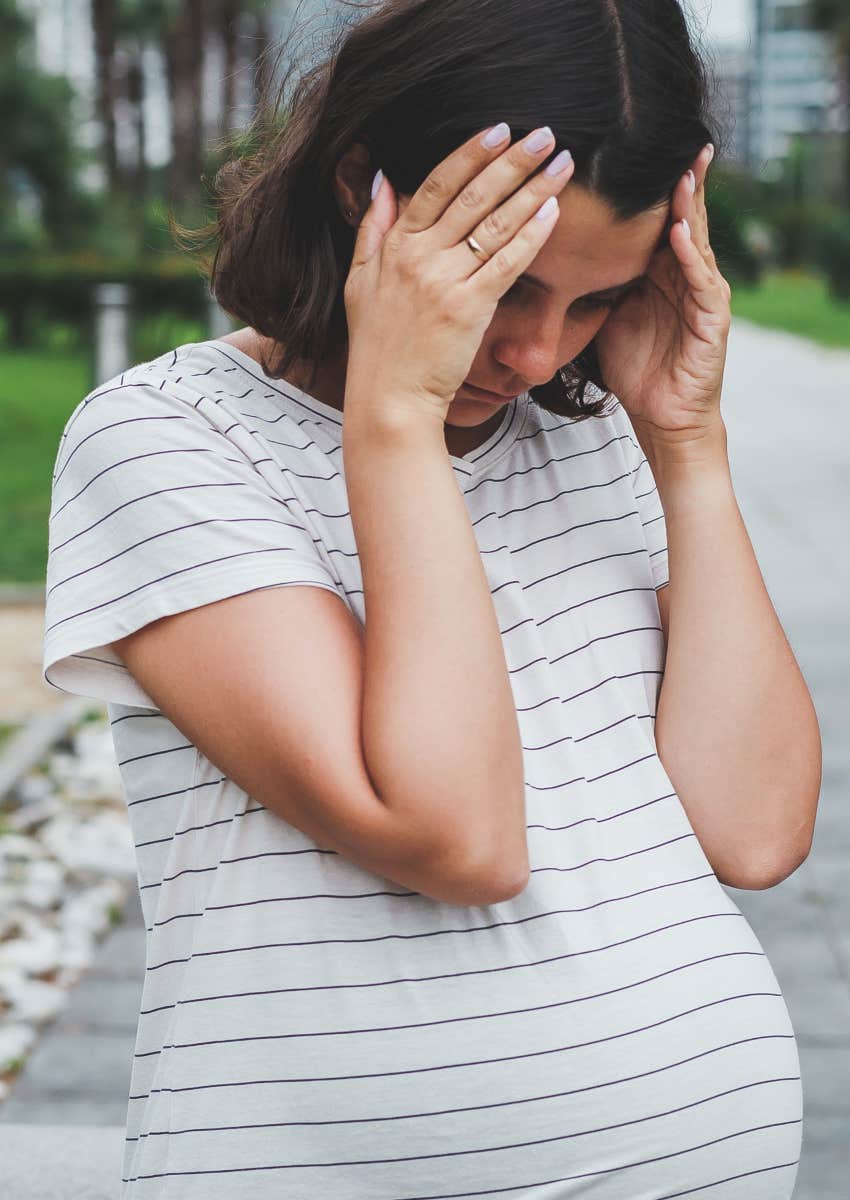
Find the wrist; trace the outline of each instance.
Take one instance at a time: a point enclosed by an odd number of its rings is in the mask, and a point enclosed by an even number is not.
[[[343,414],[343,443],[349,447],[361,445],[375,451],[382,449],[395,450],[408,447],[421,453],[432,444],[446,452],[444,428],[446,424],[441,416],[417,409],[413,404],[395,395],[389,402],[386,393],[371,389],[355,393],[346,391]]]
[[[707,494],[714,491],[728,492],[732,482],[728,451],[728,439],[725,425],[719,418],[715,425],[698,433],[660,430],[634,424],[636,435],[649,464],[662,499],[694,489]]]

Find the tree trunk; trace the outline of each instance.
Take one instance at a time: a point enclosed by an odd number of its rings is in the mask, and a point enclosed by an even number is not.
[[[145,153],[146,132],[144,102],[144,83],[142,63],[142,44],[137,40],[130,49],[126,77],[127,98],[132,108],[134,130],[135,154],[129,176],[130,189],[133,196],[142,203],[145,199],[147,175]]]
[[[119,191],[120,182],[116,139],[115,106],[117,95],[115,75],[116,23],[116,0],[91,0],[91,14],[96,64],[96,106],[102,133],[103,155],[108,187],[111,192]]]
[[[843,181],[844,185],[843,190],[844,203],[850,207],[850,38],[848,38],[842,58],[843,66],[843,113],[844,119],[848,126],[845,136]]]
[[[237,23],[240,10],[239,0],[222,0],[220,16],[220,29],[224,53],[223,72],[223,96],[222,100],[221,137],[228,137],[233,130],[236,102],[236,73],[238,65],[237,36]]]
[[[203,0],[188,0],[180,6],[178,20],[167,32],[164,45],[172,130],[172,154],[169,169],[169,193],[171,201],[178,204],[195,198],[200,191],[203,143],[202,82],[203,46],[206,29],[204,19]]]

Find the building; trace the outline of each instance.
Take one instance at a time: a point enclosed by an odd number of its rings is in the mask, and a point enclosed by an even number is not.
[[[752,53],[752,102],[749,113],[747,161],[750,168],[775,179],[796,135],[811,138],[845,132],[848,115],[832,35],[810,28],[807,0],[755,0],[755,26]]]

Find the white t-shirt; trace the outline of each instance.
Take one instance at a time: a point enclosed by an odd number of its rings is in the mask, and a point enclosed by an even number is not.
[[[183,347],[101,386],[80,403],[67,421],[54,469],[44,649],[44,679],[61,689],[106,701],[132,825],[147,934],[147,963],[129,1095],[122,1200],[331,1200],[413,1200],[503,1196],[526,1200],[658,1200],[697,1194],[732,1200],[787,1200],[792,1194],[801,1147],[802,1094],[796,1041],[780,987],[753,931],[714,874],[656,751],[653,726],[666,655],[655,591],[668,581],[665,519],[653,478],[624,409],[580,422],[547,413],[525,394],[507,406],[502,425],[480,448],[451,460],[478,541],[503,639],[524,752],[530,883],[517,898],[489,907],[450,906],[424,897],[321,848],[244,792],[167,720],[123,665],[111,642],[163,616],[260,588],[304,584],[330,589],[364,622],[362,581],[344,479],[341,413],[263,371],[230,344],[212,341]]]

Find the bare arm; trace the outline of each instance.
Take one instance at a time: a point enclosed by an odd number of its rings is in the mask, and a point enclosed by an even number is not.
[[[467,510],[446,451],[442,423],[377,417],[348,401],[343,439],[346,482],[364,584],[366,619],[362,736],[366,766],[378,795],[405,823],[422,829],[427,843],[435,831],[443,840],[452,875],[467,872],[512,895],[524,888],[528,875],[523,760],[513,695],[491,594]]]
[[[709,454],[694,462],[677,463],[645,443],[667,519],[671,585],[658,594],[668,638],[666,669],[657,711],[656,736],[660,756],[707,855],[722,882],[738,888],[762,889],[776,884],[796,870],[811,848],[821,777],[821,741],[816,713],[807,687],[769,597],[733,491],[724,435]]]

